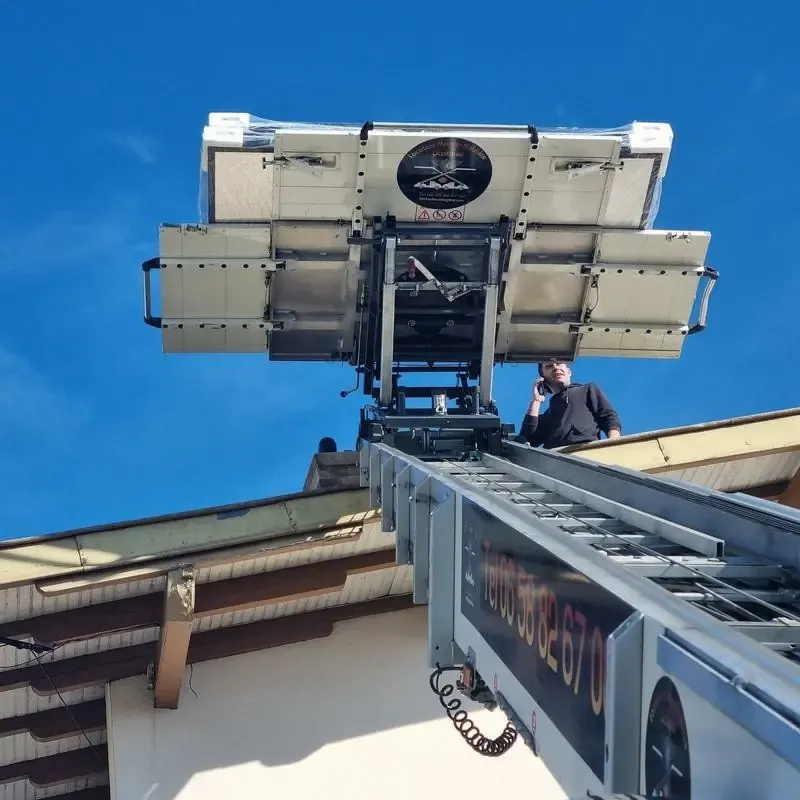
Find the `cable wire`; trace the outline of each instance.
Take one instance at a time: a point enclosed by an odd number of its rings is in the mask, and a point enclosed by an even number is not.
[[[106,761],[102,758],[85,730],[77,720],[72,711],[70,706],[65,700],[58,688],[47,671],[38,653],[33,654],[42,672],[59,699],[74,724],[88,744],[94,755],[100,763],[106,764]]]
[[[39,657],[37,653],[35,656],[19,663],[12,665],[4,666],[0,667],[0,672],[6,672],[24,668],[35,663]],[[64,647],[66,643],[62,643],[48,650],[47,654],[51,655],[60,649]]]

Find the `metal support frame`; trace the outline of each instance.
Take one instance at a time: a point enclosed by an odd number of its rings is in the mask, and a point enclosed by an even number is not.
[[[778,709],[763,701],[759,687],[738,674],[735,670],[699,652],[679,636],[668,633],[659,637],[657,648],[657,663],[668,673],[678,679],[698,695],[706,698],[720,711],[738,726],[744,729],[800,772],[800,718],[784,713],[787,709]]]
[[[395,260],[397,236],[387,236],[384,241],[384,258],[381,333],[379,386],[379,401],[382,407],[388,407],[392,401],[393,387],[392,373],[394,349],[395,299],[396,294],[395,271],[396,267]]]
[[[461,373],[477,380],[476,399],[481,408],[489,408],[492,402],[492,382],[504,246],[508,241],[510,222],[504,217],[496,224],[459,225],[398,223],[392,216],[376,222],[373,252],[381,255],[374,261],[373,281],[379,292],[374,293],[372,312],[376,321],[379,314],[377,345],[379,352],[376,373],[381,385],[377,393],[378,405],[383,412],[395,406],[396,395],[400,390],[394,372],[417,371],[416,364],[425,364],[425,371],[435,370]],[[472,344],[462,343],[450,354],[447,343],[434,354],[412,347],[406,352],[395,340],[396,326],[410,316],[409,325],[420,324],[417,314],[434,321],[447,315],[448,323],[472,328],[471,317],[483,319]],[[443,253],[468,250],[481,253],[481,277],[462,275],[456,279],[439,275],[436,268],[424,263],[414,253],[429,251]],[[413,296],[431,292],[439,293],[448,301],[442,309],[426,304],[418,311],[398,310],[398,302],[409,293]],[[409,264],[424,280],[398,279],[396,259],[399,251],[407,252]],[[459,306],[457,301],[468,295],[481,296],[481,302],[474,305]],[[359,368],[370,374],[375,353],[366,352],[366,364]],[[366,394],[373,394],[372,382],[367,379],[363,387]],[[469,269],[475,270],[476,262]]]
[[[343,299],[347,297],[348,289],[351,281],[356,280],[362,259],[363,240],[362,233],[367,226],[363,211],[364,193],[366,185],[366,168],[369,145],[368,130],[364,129],[360,137],[359,146],[359,157],[356,161],[356,173],[355,177],[356,189],[351,218],[350,236],[348,240],[348,264],[341,290]],[[352,350],[358,353],[361,345],[363,310],[361,316],[355,307],[347,309],[343,328],[345,333],[341,355],[352,358]],[[323,254],[323,259],[331,255]],[[348,339],[352,331],[353,339]]]
[[[409,565],[413,564],[411,527],[413,514],[410,478],[410,467],[404,467],[396,475],[394,481],[394,497],[396,544],[395,548],[396,554],[395,560],[398,565]]]
[[[430,517],[428,603],[428,652],[429,666],[453,664],[454,651],[454,623],[456,588],[456,561],[457,531],[460,527],[460,506],[456,502],[455,492],[445,492],[441,501]]]
[[[391,216],[374,224],[372,284],[379,291],[371,291],[366,337],[366,351],[358,369],[364,373],[364,393],[375,397],[377,404],[362,410],[359,438],[368,441],[382,441],[420,455],[478,448],[495,453],[503,435],[512,431],[514,426],[504,426],[494,411],[492,384],[501,276],[510,223],[505,217],[496,224],[465,225],[417,224],[399,223]],[[446,340],[430,358],[420,351],[418,361],[415,349],[395,340],[397,330],[408,316],[409,327],[431,319],[435,328],[446,313],[448,322],[472,331],[463,347],[449,362]],[[473,250],[469,278],[455,270],[457,280],[420,261],[413,253],[429,249],[444,252],[451,250]],[[405,371],[456,372],[458,386],[447,388],[436,385],[407,387],[399,385],[400,373]],[[447,301],[441,309],[438,303],[422,303],[420,310],[402,302],[406,292],[415,296],[432,292],[440,293]],[[397,251],[409,251],[409,277],[397,276]],[[406,405],[406,399],[423,397],[434,401],[432,410]],[[436,407],[436,396],[456,400],[456,408]],[[467,300],[464,306],[457,303],[468,294],[481,300]],[[394,523],[387,519],[383,523],[388,531]],[[373,377],[380,381],[376,392]]]
[[[608,647],[608,675],[606,692],[608,700],[606,713],[607,727],[608,774],[607,785],[617,792],[636,793],[640,784],[640,761],[632,756],[638,751],[641,735],[642,702],[632,702],[632,698],[642,698],[642,671],[644,615],[636,613],[611,635]]]
[[[384,419],[386,427],[390,429],[403,428],[446,428],[466,430],[491,429],[500,427],[500,419],[495,415],[490,414],[420,415],[415,413],[402,416],[387,415]]]
[[[492,401],[493,374],[495,351],[500,274],[500,252],[501,242],[499,237],[491,237],[489,252],[488,277],[485,293],[484,318],[479,385],[479,398],[481,406],[488,409]]]
[[[622,144],[621,140],[613,139],[611,158],[603,164],[593,164],[579,167],[573,172],[572,177],[577,177],[581,174],[588,174],[595,171],[602,171],[605,175],[605,179],[602,197],[596,221],[596,225],[603,226],[616,174],[624,168],[624,163],[620,159]],[[595,249],[595,255],[599,249],[599,247]]]
[[[776,563],[800,568],[800,550],[797,545],[800,532],[800,513],[780,506],[767,510],[745,498],[675,481],[668,481],[620,467],[610,467],[568,455],[508,442],[504,454],[507,460],[543,476],[573,486],[573,490],[591,492],[611,502],[635,507],[639,511],[724,541],[745,551],[759,550],[759,555]]]
[[[409,474],[412,488],[423,478],[431,479],[433,491],[452,491],[478,504],[487,511],[530,536],[535,536],[538,543],[591,579],[596,580],[643,612],[665,618],[665,625],[694,628],[700,633],[716,638],[715,648],[741,650],[744,658],[753,657],[759,669],[766,670],[764,684],[775,683],[766,676],[770,672],[780,675],[777,686],[785,678],[796,682],[796,675],[792,670],[785,674],[786,665],[747,636],[743,636],[685,602],[668,594],[627,567],[624,559],[612,560],[559,530],[547,520],[532,515],[529,509],[508,498],[489,493],[477,486],[472,486],[446,473],[439,462],[426,462],[382,444],[371,444],[366,447],[370,454],[370,483],[381,480],[379,475],[406,465],[411,467]],[[634,475],[645,479],[645,484],[630,504],[635,509],[642,509],[638,497],[645,498],[648,491],[662,494],[667,500],[674,501],[674,483],[649,475]],[[752,520],[750,509],[740,509],[742,524],[750,523],[755,530],[769,526],[777,538],[784,530],[781,510],[765,513],[761,521]],[[580,462],[562,454],[550,453],[559,461]],[[775,575],[780,565],[773,567],[765,566],[765,575]],[[728,497],[732,513],[738,504],[737,500]],[[618,479],[628,478],[623,469],[607,468],[622,473]],[[800,704],[800,698],[793,690],[789,696]],[[692,487],[699,497],[708,490]],[[601,490],[598,494],[608,498],[609,493]],[[724,567],[717,559],[708,559]]]
[[[507,461],[491,455],[485,455],[483,461],[487,466],[496,467],[518,477],[523,481],[531,482],[554,493],[574,501],[640,529],[657,537],[663,538],[685,547],[695,552],[717,559],[723,558],[725,554],[725,543],[723,539],[705,534],[699,531],[641,511],[632,506],[610,500],[604,495],[587,491],[580,486],[552,478],[548,475],[518,466],[510,465]]]
[[[390,533],[396,530],[395,525],[395,504],[396,498],[395,487],[395,463],[390,461],[384,461],[381,465],[380,481],[381,491],[381,528],[383,533]]]
[[[430,562],[430,530],[432,514],[436,507],[435,502],[431,494],[432,483],[430,478],[422,478],[413,489],[413,505],[411,515],[411,525],[409,543],[413,568],[413,603],[426,605],[428,602],[429,568]]]

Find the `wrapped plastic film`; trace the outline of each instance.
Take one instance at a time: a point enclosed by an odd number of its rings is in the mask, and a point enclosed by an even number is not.
[[[606,137],[611,136],[620,138],[620,154],[623,159],[630,159],[650,155],[656,156],[656,175],[650,187],[650,193],[646,205],[647,212],[640,225],[644,229],[653,229],[660,205],[663,181],[665,177],[673,141],[673,132],[670,124],[634,121],[621,127],[604,129],[600,128],[561,127],[540,129],[540,134],[569,138],[576,137]]]
[[[247,113],[216,113],[211,113],[203,132],[199,197],[199,217],[203,223],[223,221],[230,223],[267,221],[272,218],[273,186],[272,156],[277,134],[282,131],[359,135],[363,124],[280,121],[261,118]],[[635,228],[653,228],[659,208],[662,185],[671,151],[673,136],[670,124],[635,121],[621,127],[600,129],[570,127],[536,128],[540,138],[549,143],[560,139],[573,141],[575,153],[582,153],[582,142],[596,138],[615,139],[619,144],[619,164],[603,165],[575,158],[561,158],[555,169],[567,174],[562,179],[579,181],[587,175],[608,168],[616,169],[621,177],[615,179],[614,193],[604,203],[607,225],[627,227],[626,222],[619,222],[621,210],[637,203],[642,212]],[[447,126],[392,123],[381,127],[402,132],[409,130],[431,137],[448,136]],[[229,199],[226,213],[220,214],[216,205],[222,188]],[[553,153],[562,152],[569,157],[573,153],[566,141],[553,147]],[[214,165],[219,162],[221,152],[227,157],[224,177]],[[453,125],[453,131],[464,128]]]
[[[211,112],[203,132],[202,143],[200,183],[198,201],[200,221],[206,224],[210,219],[211,189],[214,177],[209,168],[210,156],[219,151],[239,151],[253,153],[269,153],[273,150],[276,132],[280,130],[298,130],[358,132],[361,127],[347,124],[331,124],[268,120],[247,113],[231,112]]]

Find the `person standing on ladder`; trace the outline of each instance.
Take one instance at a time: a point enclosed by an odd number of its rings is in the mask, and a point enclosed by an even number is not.
[[[601,431],[610,439],[620,438],[622,427],[620,417],[603,391],[594,383],[581,384],[571,382],[572,373],[568,365],[561,361],[549,360],[539,364],[539,378],[534,382],[532,398],[525,413],[519,436],[533,447],[542,446],[547,449],[590,442],[601,438]],[[551,394],[549,409],[541,413],[546,394]]]

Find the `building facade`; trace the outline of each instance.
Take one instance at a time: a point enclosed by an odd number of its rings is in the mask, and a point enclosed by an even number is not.
[[[379,519],[346,455],[317,454],[302,493],[5,543],[0,548],[0,637],[13,642],[0,648],[0,785],[7,800],[56,797],[66,800],[190,800],[223,796],[302,798],[437,796],[445,792],[505,793],[529,785],[537,798],[564,797],[539,760],[520,742],[497,760],[474,753],[451,724],[428,684],[426,613],[411,601],[411,568],[395,564],[394,535],[382,533]],[[729,492],[742,492],[800,508],[800,408],[776,413],[630,437],[580,448],[576,454]],[[501,713],[473,709],[474,721],[490,736],[498,735],[506,721]]]

